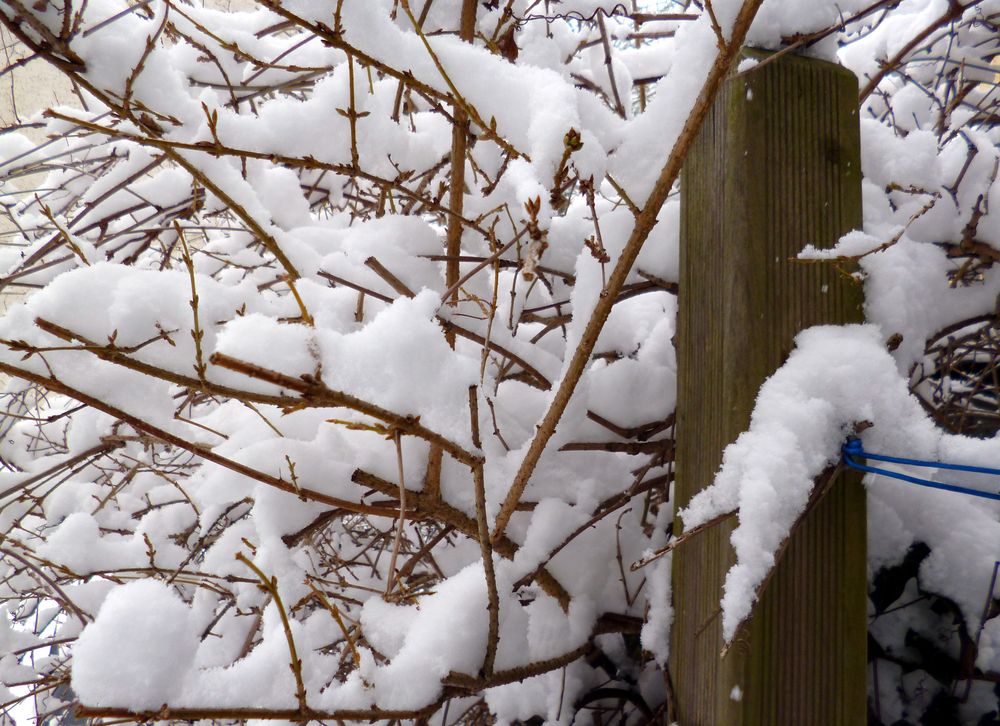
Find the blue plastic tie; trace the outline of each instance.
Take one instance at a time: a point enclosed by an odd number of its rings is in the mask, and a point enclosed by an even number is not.
[[[865,451],[860,439],[851,436],[842,448],[843,461],[849,467],[860,471],[882,475],[922,486],[965,494],[977,497],[1000,501],[1000,493],[985,491],[964,486],[915,477],[900,472],[859,463],[856,459],[861,458],[918,467],[948,470],[991,475],[1000,477],[1000,469],[954,464],[888,456]]]

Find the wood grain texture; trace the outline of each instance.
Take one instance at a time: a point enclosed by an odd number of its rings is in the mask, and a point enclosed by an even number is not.
[[[829,247],[844,233],[862,225],[861,182],[856,78],[834,64],[787,55],[729,79],[707,119],[682,175],[681,268],[678,344],[679,367],[678,394],[677,505],[682,508],[695,493],[712,482],[724,448],[746,429],[759,387],[790,353],[796,332],[813,325],[862,321],[862,287],[831,266],[790,261],[806,243]],[[728,540],[735,523],[731,520],[677,548],[673,563],[675,620],[670,654],[678,717],[681,726],[855,726],[866,722],[866,521],[864,493],[857,478],[847,475],[839,480],[798,530],[747,627],[724,659],[719,608],[724,576],[735,560]],[[735,685],[743,692],[741,701],[729,697]]]

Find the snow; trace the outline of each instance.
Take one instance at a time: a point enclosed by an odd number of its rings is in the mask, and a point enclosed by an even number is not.
[[[49,174],[37,196],[19,195],[1,271],[39,289],[0,318],[0,363],[10,372],[0,452],[0,534],[57,582],[74,609],[4,559],[4,598],[47,617],[44,628],[18,619],[0,639],[81,637],[65,650],[82,703],[117,707],[296,708],[295,686],[279,607],[235,554],[242,553],[277,583],[298,649],[310,708],[423,708],[439,700],[449,673],[481,677],[490,615],[469,463],[446,454],[435,476],[429,438],[440,437],[481,459],[490,528],[636,222],[630,204],[643,206],[719,51],[710,18],[635,24],[613,0],[565,0],[553,22],[537,18],[541,4],[517,0],[510,11],[477,2],[476,40],[468,44],[455,35],[458,0],[429,3],[420,36],[398,2],[299,0],[228,13],[184,4],[150,3],[98,28],[129,6],[121,0],[72,4],[82,15],[71,48],[84,61],[82,106],[57,111],[106,130],[95,134],[49,118],[42,147],[15,133],[0,135],[0,171]],[[952,323],[995,311],[1000,275],[987,263],[956,280],[967,260],[988,263],[1000,237],[995,218],[998,131],[979,122],[986,85],[955,99],[948,67],[985,82],[993,38],[974,14],[996,11],[995,0],[970,8],[952,37],[932,36],[903,73],[888,73],[861,107],[864,224],[824,251],[801,239],[802,257],[818,265],[860,256],[868,325],[809,329],[760,392],[750,428],[727,448],[717,479],[681,513],[685,529],[736,510],[735,558],[722,598],[722,634],[733,637],[822,471],[838,462],[844,437],[865,420],[864,446],[891,454],[996,466],[997,444],[939,430],[908,389],[911,368],[925,365],[925,341]],[[493,556],[499,603],[496,670],[524,668],[592,643],[619,671],[613,678],[655,706],[663,702],[674,602],[669,555],[634,573],[626,565],[666,545],[674,513],[668,483],[648,492],[644,482],[673,473],[661,452],[616,451],[616,445],[669,445],[677,375],[675,344],[682,188],[664,204],[587,366]],[[908,592],[923,588],[955,602],[969,625],[977,622],[1000,541],[997,506],[869,476],[871,571],[897,563],[915,541],[931,548]],[[948,6],[943,0],[913,0],[838,28],[869,1],[766,0],[750,30],[749,45],[771,49],[832,26],[835,32],[802,52],[845,64],[864,82]],[[484,703],[499,721],[573,722],[575,704],[610,677],[579,659],[539,675],[483,690]],[[452,224],[450,174],[455,88],[471,116],[465,160],[457,304],[451,304],[442,253]],[[927,674],[891,672],[900,689],[885,691],[886,713],[913,716]],[[49,676],[58,660],[6,657],[0,681]],[[900,647],[915,620],[904,614],[873,624],[875,635]],[[626,108],[617,113],[598,25],[585,19],[600,9],[612,43],[611,71]],[[978,665],[997,671],[1000,637],[992,618],[984,629]],[[396,560],[398,582],[388,580],[402,485],[411,499]],[[607,613],[637,619],[628,634],[592,635]],[[59,4],[38,3],[30,11],[51,33],[61,32]],[[728,37],[742,2],[715,0],[713,10]],[[215,353],[258,367],[250,376],[210,362]],[[478,442],[470,429],[469,388],[478,407]],[[421,424],[416,436],[390,428],[399,419]],[[506,244],[496,266],[473,268]],[[537,255],[535,280],[517,266]],[[194,273],[182,258],[178,229],[183,231]],[[743,58],[735,70],[752,74],[759,61]],[[342,406],[314,398],[325,387]],[[633,32],[666,36],[636,44]],[[955,256],[974,241],[975,258]],[[598,238],[611,263],[596,259]]]
[[[75,645],[72,673],[72,688],[84,702],[98,706],[118,706],[138,710],[157,710],[180,695],[193,665],[198,643],[198,634],[188,608],[172,589],[158,581],[140,580],[117,588],[108,595],[94,622],[84,629]]]
[[[730,538],[738,561],[727,574],[722,602],[722,631],[728,641],[751,611],[761,585],[774,563],[776,551],[804,510],[817,477],[840,459],[840,447],[859,422],[872,423],[861,436],[866,450],[916,458],[970,463],[994,460],[999,452],[994,442],[950,436],[938,430],[901,378],[876,325],[808,328],[796,337],[796,347],[784,365],[761,386],[748,430],[724,450],[722,465],[712,485],[697,494],[680,514],[687,530],[723,514],[737,510],[740,522]],[[993,550],[987,542],[999,542],[996,527],[960,529],[967,535],[961,543],[953,520],[942,526],[924,528],[922,537],[936,542],[935,557],[922,569],[930,581],[973,584]],[[896,508],[904,507],[910,522],[926,518],[915,511],[928,503],[962,517],[988,518],[980,505],[938,492],[913,492],[913,487],[869,478],[873,497],[890,499]],[[976,606],[975,599],[964,593],[959,599],[971,616]]]
[[[485,654],[487,617],[485,581],[481,565],[472,565],[452,576],[431,596],[424,599],[417,616],[411,620],[404,641],[392,661],[374,674],[376,699],[384,708],[395,709],[418,708],[435,699],[441,690],[440,680],[450,672],[473,674],[478,672]]]

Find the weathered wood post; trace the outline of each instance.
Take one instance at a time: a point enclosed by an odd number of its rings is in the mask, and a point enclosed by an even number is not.
[[[724,447],[746,429],[758,389],[790,352],[796,332],[815,324],[856,322],[862,320],[862,290],[830,265],[791,262],[806,242],[827,247],[862,222],[856,79],[849,71],[827,62],[786,55],[734,76],[725,84],[689,156],[682,179],[677,480],[677,505],[682,507],[714,478]],[[674,623],[670,665],[680,726],[856,726],[866,722],[866,520],[864,495],[858,479],[844,475],[796,531],[750,622],[724,659],[719,608],[724,575],[734,562],[729,537],[735,524],[732,520],[692,539],[674,551]],[[750,50],[747,55],[762,61],[769,56]]]

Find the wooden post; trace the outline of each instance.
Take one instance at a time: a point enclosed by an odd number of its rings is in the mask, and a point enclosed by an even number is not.
[[[724,447],[746,429],[759,386],[788,357],[796,332],[815,324],[856,322],[862,320],[862,288],[829,264],[804,264],[791,260],[807,242],[825,248],[862,223],[857,81],[849,71],[827,62],[787,55],[729,78],[690,153],[682,178],[677,474],[676,495],[678,508],[714,479]],[[794,535],[750,622],[724,659],[719,610],[723,579],[735,559],[728,539],[734,526],[732,520],[690,540],[674,552],[674,622],[670,665],[680,726],[855,726],[866,723],[866,518],[864,493],[857,478],[843,475]],[[768,54],[747,50],[747,56],[764,61]]]

